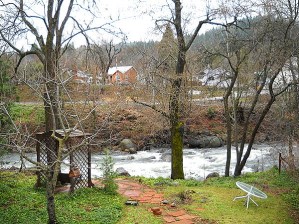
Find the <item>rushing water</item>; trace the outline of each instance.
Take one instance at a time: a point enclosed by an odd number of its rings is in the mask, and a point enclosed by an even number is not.
[[[170,177],[171,169],[171,165],[169,160],[170,150],[168,149],[153,149],[149,151],[140,151],[136,154],[130,155],[131,154],[116,153],[112,155],[115,163],[114,168],[122,167],[126,170],[133,176],[156,177]],[[220,148],[209,149],[211,148],[203,149],[184,149],[184,172],[186,178],[202,179],[212,172],[217,172],[223,175],[226,161],[226,150],[225,146]],[[246,165],[243,170],[243,172],[249,172],[262,171],[268,169],[277,164],[277,156],[276,149],[271,145],[261,144],[263,145],[255,145],[251,153]],[[11,153],[5,155],[0,158],[1,167],[8,168],[12,166],[19,167],[21,163],[19,154],[15,153]],[[101,176],[100,165],[104,155],[97,153],[92,153],[92,176],[97,177]],[[232,153],[231,172],[233,172],[236,159],[234,149]],[[67,159],[62,167],[62,171],[68,172],[68,166],[69,162]],[[27,155],[33,159],[36,159],[36,155],[32,152]],[[26,167],[33,166],[26,161]],[[167,159],[163,159],[166,154]]]

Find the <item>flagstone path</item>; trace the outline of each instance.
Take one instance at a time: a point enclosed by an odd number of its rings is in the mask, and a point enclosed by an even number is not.
[[[132,180],[126,179],[117,179],[116,181],[118,185],[118,192],[130,200],[138,201],[139,204],[146,203],[150,204],[153,206],[148,210],[154,214],[161,216],[165,223],[176,224],[192,224],[199,223],[199,217],[192,215],[188,214],[185,210],[177,207],[173,207],[169,204],[164,204],[161,202],[165,199],[163,195],[152,189],[138,182]]]
[[[151,212],[155,215],[161,216],[165,224],[191,224],[208,223],[204,220],[197,216],[188,214],[186,210],[182,209],[177,206],[171,206],[171,204],[164,204],[163,202],[164,198],[163,194],[157,192],[157,191],[131,179],[116,179],[116,183],[118,184],[118,192],[122,195],[129,199],[127,200],[137,201],[140,205],[144,203],[150,204],[149,212]],[[69,192],[69,186],[62,186],[64,187],[57,188],[55,192]],[[97,180],[93,180],[94,186],[102,186],[101,181]]]

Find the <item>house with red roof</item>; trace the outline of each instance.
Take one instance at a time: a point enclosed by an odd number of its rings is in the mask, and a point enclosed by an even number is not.
[[[112,84],[120,84],[122,85],[133,84],[137,82],[137,70],[132,66],[116,66],[118,67],[113,67],[109,68],[108,73],[108,82]]]

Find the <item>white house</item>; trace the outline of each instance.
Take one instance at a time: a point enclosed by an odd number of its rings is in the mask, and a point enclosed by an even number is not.
[[[230,79],[229,78],[229,73],[225,70],[221,68],[211,69],[212,68],[207,68],[202,72],[201,77],[199,80],[204,86],[215,86],[224,88],[229,86]]]
[[[297,58],[293,57],[295,58],[291,58],[284,66],[281,71],[277,76],[275,79],[274,83],[274,87],[277,88],[282,88],[294,81],[294,77],[295,79],[299,79],[297,70],[298,72]]]

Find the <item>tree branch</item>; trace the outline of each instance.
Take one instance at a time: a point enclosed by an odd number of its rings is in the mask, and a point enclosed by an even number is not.
[[[148,107],[154,110],[162,115],[167,118],[170,119],[170,116],[164,111],[158,109],[158,107],[157,109],[155,105],[150,105],[146,103],[139,101],[138,102],[135,98],[131,97],[131,98],[133,101],[134,102],[141,105]]]
[[[26,15],[24,11],[24,5],[23,0],[20,0],[20,7],[21,17],[24,22],[28,27],[31,31],[32,33],[36,38],[41,48],[45,47],[44,46],[44,41],[41,35],[40,36],[36,28],[26,19]]]

